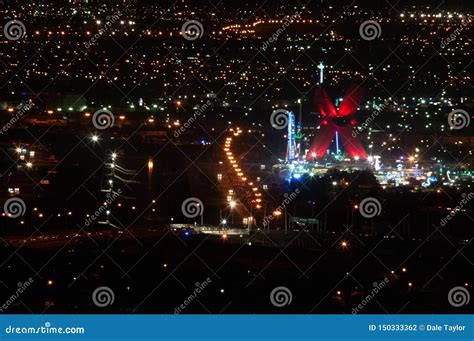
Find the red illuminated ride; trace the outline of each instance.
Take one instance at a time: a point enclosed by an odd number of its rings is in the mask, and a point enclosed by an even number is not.
[[[335,137],[338,152],[340,147],[352,158],[367,159],[367,154],[358,138],[357,134],[353,134],[353,129],[357,122],[355,114],[363,98],[363,93],[357,86],[351,86],[339,107],[337,109],[324,88],[317,90],[315,97],[315,103],[316,111],[320,113],[322,120],[320,128],[316,133],[310,150],[306,157],[308,161],[323,158],[332,142]],[[339,139],[341,143],[339,147]]]

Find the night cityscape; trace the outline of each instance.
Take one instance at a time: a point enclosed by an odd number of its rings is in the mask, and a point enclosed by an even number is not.
[[[474,277],[474,127],[473,2],[464,1],[403,1],[159,0],[89,0],[31,1],[3,0],[0,47],[0,314],[472,314]]]

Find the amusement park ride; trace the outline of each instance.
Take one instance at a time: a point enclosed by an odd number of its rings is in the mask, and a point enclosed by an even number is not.
[[[350,87],[341,103],[337,106],[333,104],[332,100],[323,86],[325,65],[321,62],[318,66],[320,73],[320,86],[316,91],[314,101],[315,108],[320,117],[319,128],[315,134],[310,148],[306,155],[302,155],[302,135],[301,111],[298,124],[296,126],[295,117],[294,112],[288,112],[288,135],[286,161],[290,163],[294,160],[302,158],[309,162],[323,161],[328,158],[330,145],[335,142],[335,154],[336,159],[342,159],[344,153],[354,160],[367,160],[367,153],[356,135],[354,137],[353,130],[357,123],[356,113],[363,98],[363,93],[361,89],[354,85]]]
[[[355,115],[363,97],[362,92],[359,88],[352,86],[347,93],[339,107],[335,106],[324,88],[320,88],[317,92],[315,98],[315,105],[316,109],[320,114],[321,120],[320,128],[315,134],[311,148],[306,156],[307,160],[322,159],[326,153],[333,140],[335,140],[336,148],[336,156],[341,155],[341,146],[352,159],[367,159],[367,154],[357,136],[353,137],[352,128],[357,125],[356,115]]]
[[[357,112],[363,99],[363,91],[355,85],[350,86],[341,102],[337,100],[335,105],[323,85],[325,66],[321,62],[318,66],[320,73],[320,85],[315,93],[314,104],[318,118],[317,127],[310,147],[304,151],[301,114],[301,101],[297,101],[300,105],[300,115],[297,123],[293,112],[288,112],[287,151],[285,161],[273,166],[279,169],[279,173],[289,181],[305,176],[322,176],[332,169],[344,170],[349,172],[370,169],[383,187],[399,186],[430,187],[440,183],[449,186],[456,186],[466,181],[472,181],[472,170],[464,171],[458,169],[457,164],[453,167],[445,165],[442,160],[423,160],[417,159],[417,155],[413,156],[406,155],[394,159],[390,157],[382,159],[380,155],[368,155],[359,139],[359,134],[355,133],[357,124]]]

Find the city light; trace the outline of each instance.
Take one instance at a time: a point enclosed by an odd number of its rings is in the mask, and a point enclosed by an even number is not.
[[[2,69],[2,181],[0,232],[8,297],[15,294],[16,284],[33,275],[15,255],[25,257],[44,278],[15,300],[7,313],[49,312],[168,313],[175,307],[176,313],[253,313],[376,314],[382,311],[443,314],[469,311],[471,302],[457,306],[448,293],[473,293],[469,272],[462,258],[452,260],[454,250],[467,250],[472,241],[471,215],[474,169],[472,72],[472,9],[452,2],[395,4],[367,1],[348,6],[337,1],[292,2],[234,1],[204,5],[198,1],[177,1],[170,9],[163,2],[70,0],[47,5],[16,1],[2,8],[5,12],[2,60],[9,66]],[[115,301],[105,308],[94,300],[94,290],[106,287]],[[287,308],[271,295],[274,289],[289,292]],[[302,288],[314,288],[316,295],[304,295]],[[207,289],[200,285],[208,280],[214,281]],[[413,323],[428,328],[427,322]]]

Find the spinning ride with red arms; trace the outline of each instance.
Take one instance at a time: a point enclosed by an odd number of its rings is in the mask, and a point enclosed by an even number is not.
[[[355,86],[351,86],[339,107],[337,109],[328,94],[324,88],[317,90],[314,103],[317,111],[319,111],[321,119],[320,129],[316,133],[311,147],[306,160],[321,159],[325,155],[327,150],[335,137],[338,150],[339,146],[338,136],[341,142],[340,146],[350,157],[354,158],[367,159],[367,154],[356,134],[353,134],[353,127],[357,125],[356,112],[363,98],[363,93],[361,89]]]

